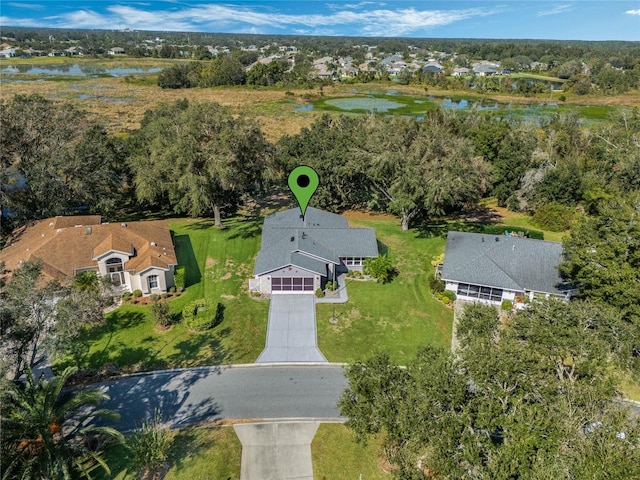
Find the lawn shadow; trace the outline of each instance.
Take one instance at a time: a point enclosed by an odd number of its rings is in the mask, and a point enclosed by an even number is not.
[[[232,239],[240,238],[245,239],[252,238],[261,234],[264,217],[257,214],[243,216],[237,217],[231,220],[226,224],[233,229],[233,233],[227,238]]]
[[[463,219],[441,219],[437,220],[426,220],[414,226],[413,228],[416,232],[416,238],[423,238],[446,237],[449,231],[476,232],[481,232],[483,227],[482,224]]]
[[[197,360],[201,363],[212,365],[216,365],[230,363],[233,358],[233,352],[222,345],[222,340],[226,338],[230,335],[231,331],[229,327],[222,328],[198,333],[193,331],[188,338],[174,345],[176,352],[169,357],[167,361],[173,365],[187,365]],[[210,351],[206,353],[201,351],[204,347],[208,347]]]
[[[193,428],[179,430],[176,435],[167,459],[169,464],[179,470],[184,467],[184,459],[193,456],[197,455],[199,451],[206,450],[212,448],[215,442],[209,438],[202,438],[202,436],[197,434],[197,430]]]
[[[389,251],[389,247],[378,239],[376,239],[378,251],[379,254],[384,255],[388,255]]]
[[[173,239],[179,266],[185,267],[185,288],[200,282],[202,277],[201,273],[191,242],[189,235],[184,234],[182,235],[174,235]]]

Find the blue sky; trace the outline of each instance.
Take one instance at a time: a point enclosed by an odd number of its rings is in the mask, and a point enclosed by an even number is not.
[[[463,38],[514,38],[580,40],[640,40],[640,1],[593,0],[553,1],[549,0],[529,1],[519,0],[415,1],[370,1],[308,0],[286,1],[252,0],[191,0],[139,1],[67,0],[62,1],[40,0],[0,0],[0,26],[18,26],[72,28],[118,29],[128,28],[137,30],[219,32],[271,34]]]

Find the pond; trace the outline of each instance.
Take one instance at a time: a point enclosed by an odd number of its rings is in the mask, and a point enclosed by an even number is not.
[[[529,104],[500,103],[494,100],[486,99],[476,96],[450,98],[421,95],[402,95],[395,91],[388,91],[384,93],[379,92],[375,93],[365,92],[346,97],[319,100],[306,105],[297,107],[295,111],[303,111],[312,109],[338,111],[355,113],[382,112],[391,115],[399,115],[408,116],[418,119],[423,119],[427,111],[439,108],[458,111],[493,111],[508,118],[537,123],[551,118],[553,114],[575,111],[582,117],[582,124],[587,125],[606,119],[615,107],[579,105],[569,105],[559,104],[552,101]]]
[[[406,104],[381,98],[369,97],[350,97],[346,98],[340,98],[325,100],[324,103],[342,110],[349,111],[372,111],[385,112],[405,106]]]
[[[87,78],[104,76],[115,77],[124,77],[130,75],[141,75],[161,72],[163,68],[155,67],[148,68],[132,67],[112,67],[108,68],[95,64],[86,63],[82,65],[75,63],[73,64],[39,65],[31,64],[24,64],[13,66],[8,66],[0,69],[0,74],[13,75],[29,75],[52,76],[66,76],[87,77]]]

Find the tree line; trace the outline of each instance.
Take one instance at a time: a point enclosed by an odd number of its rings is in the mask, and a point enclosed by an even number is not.
[[[506,118],[496,113],[429,111],[422,120],[373,114],[357,116],[323,115],[294,135],[284,136],[274,144],[267,142],[254,119],[234,115],[221,105],[183,100],[159,105],[145,113],[139,129],[127,135],[109,135],[102,120],[63,102],[53,102],[36,95],[19,95],[0,104],[3,134],[0,140],[2,226],[4,234],[30,220],[80,212],[99,213],[106,219],[119,220],[125,212],[147,209],[197,216],[212,215],[220,226],[223,216],[232,214],[246,199],[273,186],[285,187],[286,173],[301,163],[317,170],[322,181],[311,203],[334,212],[358,207],[397,214],[404,230],[425,218],[450,214],[491,195],[510,210],[530,212],[544,229],[565,230],[580,212],[594,213],[603,201],[640,189],[640,152],[636,139],[640,126],[639,110],[621,110],[601,126],[583,129],[578,114],[555,115],[536,124]]]

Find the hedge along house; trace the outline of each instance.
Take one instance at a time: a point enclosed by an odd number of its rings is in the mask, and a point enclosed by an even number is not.
[[[440,274],[441,279],[445,282],[445,289],[455,291],[457,298],[499,304],[505,299],[517,303],[540,297],[556,296],[568,300],[577,290],[563,280],[557,268],[563,259],[563,249],[560,243],[516,237],[451,231],[447,236],[445,255]]]
[[[79,272],[93,271],[103,276],[109,276],[113,284],[131,292],[139,289],[146,295],[165,292],[174,285],[174,271],[177,261],[167,221],[155,221],[120,223],[101,223],[101,216],[95,215],[48,218],[16,231],[0,254],[0,261],[5,262],[5,268],[10,272],[29,260],[40,259],[42,263],[42,274],[47,278],[64,283],[69,281]]]
[[[378,257],[378,251],[375,233],[372,228],[350,228],[346,218],[336,214],[309,207],[303,221],[299,207],[267,216],[264,221],[261,248],[257,256],[254,268],[254,278],[250,283],[250,290],[267,295],[281,293],[312,293],[319,288],[323,288],[326,282],[335,280],[337,276],[350,270],[362,270],[364,259]]]

